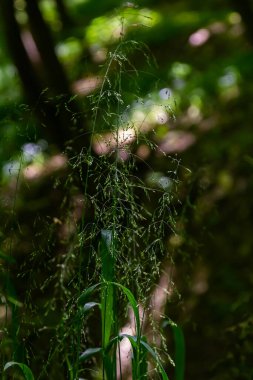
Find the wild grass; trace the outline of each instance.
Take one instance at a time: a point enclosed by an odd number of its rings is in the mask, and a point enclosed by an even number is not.
[[[138,84],[140,73],[130,60],[131,55],[137,51],[148,58],[148,50],[143,44],[122,39],[116,49],[108,55],[108,59],[104,66],[102,84],[96,94],[90,97],[90,108],[92,112],[90,127],[90,147],[70,159],[69,165],[82,183],[82,194],[78,193],[81,203],[82,215],[80,219],[73,223],[72,217],[64,223],[65,228],[69,224],[66,252],[58,258],[57,269],[43,284],[44,289],[53,288],[53,295],[45,307],[44,316],[52,315],[56,310],[61,315],[55,328],[55,334],[49,343],[48,357],[36,380],[52,378],[53,367],[59,368],[59,362],[64,363],[66,378],[73,380],[88,378],[108,380],[125,379],[122,370],[121,341],[128,339],[131,347],[131,379],[136,380],[152,378],[149,371],[151,361],[157,375],[166,380],[168,376],[165,369],[167,365],[158,349],[149,342],[143,330],[143,316],[149,313],[149,305],[150,295],[161,273],[162,262],[169,257],[166,241],[167,234],[175,229],[175,208],[177,201],[177,170],[180,162],[175,158],[170,158],[161,152],[154,141],[155,131],[151,115],[155,104],[168,118],[173,118],[172,107],[168,99],[157,104],[157,100],[144,99],[129,91],[129,82]],[[175,380],[184,380],[184,345],[182,331],[174,324],[170,324],[174,334],[175,348]],[[160,154],[163,160],[168,160],[167,173],[156,171],[138,153],[138,147],[146,145],[149,154]],[[12,368],[19,368],[26,380],[33,380],[33,374],[27,365],[16,361],[9,361],[4,368],[4,374]],[[127,319],[130,307],[134,317],[133,334],[121,333],[121,329]],[[73,182],[71,173],[66,185],[66,190]],[[49,266],[56,264],[56,257],[49,259]],[[147,174],[143,176],[143,166]]]

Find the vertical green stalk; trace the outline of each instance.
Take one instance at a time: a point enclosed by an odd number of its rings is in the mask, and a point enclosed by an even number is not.
[[[101,304],[102,326],[102,348],[104,353],[103,360],[103,379],[112,380],[116,379],[116,347],[111,353],[105,354],[105,349],[109,343],[112,335],[116,335],[116,328],[115,297],[115,290],[113,284],[110,282],[113,282],[115,277],[114,270],[115,263],[114,252],[114,242],[113,235],[111,230],[101,230],[100,253],[102,266],[101,271],[102,281],[107,283],[102,287],[101,294]]]
[[[185,354],[185,348],[184,335],[182,330],[179,325],[173,324],[171,325],[172,329],[175,343],[175,380],[184,380]]]

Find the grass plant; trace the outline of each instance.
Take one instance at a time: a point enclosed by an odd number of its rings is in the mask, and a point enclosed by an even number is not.
[[[142,98],[132,92],[131,86],[139,81],[140,74],[129,58],[137,51],[148,57],[147,47],[132,40],[127,41],[123,38],[113,52],[108,54],[108,58],[103,70],[101,87],[90,99],[90,108],[92,112],[90,127],[90,148],[71,158],[69,165],[78,174],[83,185],[82,196],[82,217],[73,228],[75,232],[69,234],[65,253],[58,258],[57,269],[45,282],[44,289],[53,288],[53,296],[45,307],[45,317],[54,314],[56,310],[61,314],[54,329],[56,334],[51,340],[47,359],[36,380],[53,379],[54,367],[59,368],[59,362],[64,362],[66,378],[73,380],[88,378],[108,380],[122,379],[120,342],[124,339],[128,339],[131,345],[132,369],[132,380],[150,379],[148,362],[151,358],[162,380],[168,380],[163,360],[157,349],[147,339],[144,333],[141,314],[149,314],[149,300],[151,292],[161,273],[161,264],[169,255],[166,244],[166,234],[174,230],[174,209],[177,202],[177,169],[180,163],[177,159],[169,158],[159,150],[155,142],[155,127],[154,116],[158,109],[169,119],[173,117],[171,110],[172,106],[169,99],[158,101],[155,95]],[[137,153],[140,146],[146,146],[150,155],[157,151],[162,158],[168,160],[167,173],[159,173]],[[183,340],[181,331],[173,324],[176,347],[176,371],[175,380],[183,380]],[[19,368],[26,380],[33,380],[33,374],[27,365],[11,360],[4,366],[4,372],[13,367]],[[131,335],[119,332],[126,319],[129,306],[134,316],[135,333]],[[100,320],[99,336],[92,337],[92,331],[97,328],[97,320]],[[56,258],[48,260],[51,265],[55,264]],[[143,164],[147,174],[142,176]],[[95,314],[94,321],[90,317],[91,313]],[[68,185],[73,182],[70,175]],[[61,305],[61,310],[57,309],[57,304]]]

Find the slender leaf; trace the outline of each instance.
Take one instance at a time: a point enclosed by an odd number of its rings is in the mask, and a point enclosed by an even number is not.
[[[137,380],[140,378],[139,373],[139,367],[140,369],[139,363],[140,365],[139,356],[139,347],[140,339],[141,338],[137,339],[137,336],[134,336],[126,334],[122,334],[122,336],[128,338],[132,347],[132,378],[133,380]]]
[[[123,337],[122,337],[119,335],[111,339],[107,346],[106,346],[105,350],[105,354],[106,354],[110,351],[113,346],[123,339]]]
[[[100,248],[100,252],[102,263],[101,273],[102,275],[103,280],[112,282],[113,280],[114,282],[114,268],[115,264],[113,248],[114,248],[113,241],[112,231],[110,230],[102,230],[101,233]]]
[[[147,379],[148,369],[147,352],[146,348],[141,344],[140,347],[139,364],[139,374],[141,379]],[[146,337],[143,336],[141,340],[147,342]]]
[[[151,347],[148,343],[141,339],[140,342],[152,356],[157,364],[163,380],[169,380],[168,376],[167,375],[159,358],[157,354]]]
[[[185,364],[185,345],[183,332],[182,328],[172,321],[173,320],[168,319],[163,322],[163,327],[170,326],[172,330],[174,340],[175,344],[175,380],[183,380],[184,378]]]
[[[23,305],[22,303],[15,298],[11,296],[7,296],[7,300],[13,305],[17,307],[22,307]]]
[[[183,380],[184,378],[185,355],[185,345],[183,332],[181,328],[177,325],[175,324],[171,324],[171,326],[173,333],[175,344],[175,380]]]
[[[121,289],[128,299],[129,302],[133,310],[135,316],[136,324],[136,329],[137,337],[140,336],[141,327],[140,326],[140,320],[139,313],[138,304],[134,296],[130,290],[124,286],[118,283],[115,282],[111,283]]]
[[[102,328],[102,346],[104,350],[108,345],[110,341],[111,336],[116,334],[116,327],[115,298],[114,294],[115,290],[112,284],[114,280],[114,268],[115,264],[113,248],[114,249],[113,235],[111,230],[101,230],[101,237],[99,249],[101,260],[102,267],[101,270],[102,279],[105,283],[105,286],[102,287],[101,302]],[[116,348],[108,355],[103,355],[103,365],[108,379],[113,380],[116,376]]]
[[[138,375],[140,378],[144,379],[147,375],[147,360],[146,353],[148,352],[150,353],[157,364],[163,380],[169,380],[167,375],[159,358],[157,354],[147,342],[145,337],[140,338],[140,345],[142,346],[140,351],[139,363],[132,363],[133,367],[133,377]],[[117,338],[121,340],[126,337],[127,338],[128,338],[131,344],[133,351],[133,353],[135,353],[138,347],[138,341],[139,341],[137,336],[133,336],[126,334],[120,334]],[[139,365],[138,371],[137,373],[137,368]]]
[[[137,338],[138,337],[127,334],[120,334],[119,337],[121,341],[124,338],[130,339],[129,340],[133,349],[136,349],[137,347]]]
[[[78,300],[78,304],[80,305],[84,305],[88,299],[91,294],[100,286],[101,286],[101,283],[97,283],[97,284],[91,286],[83,291],[81,295],[79,296]]]
[[[113,244],[112,239],[113,239],[111,230],[101,230],[100,253],[102,265],[101,271],[103,281],[107,284],[102,289],[102,300],[101,304],[102,318],[103,347],[104,349],[109,342],[112,332],[112,327],[115,322],[115,314],[114,309],[115,305],[114,294],[114,290],[112,284],[111,284],[114,280],[114,257],[112,250]]]
[[[112,334],[112,328],[115,323],[116,315],[115,317],[114,306],[114,291],[113,287],[109,282],[102,290],[102,300],[101,305],[102,317],[102,321],[103,343],[103,347],[105,348],[109,342]]]
[[[94,302],[90,302],[86,303],[83,307],[83,313],[85,314],[87,313],[96,306],[100,306],[100,303]]]
[[[34,380],[34,377],[32,372],[28,366],[22,363],[12,361],[10,362],[6,363],[4,367],[4,371],[5,371],[10,368],[14,366],[16,366],[20,368],[25,378],[25,380]]]
[[[100,347],[96,347],[98,348],[89,348],[84,351],[80,356],[79,359],[80,361],[84,361],[88,359],[92,356],[98,353],[102,352],[102,348]]]

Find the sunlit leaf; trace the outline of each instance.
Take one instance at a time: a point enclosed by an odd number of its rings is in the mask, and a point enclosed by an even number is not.
[[[86,314],[88,312],[93,308],[96,306],[99,306],[100,304],[96,302],[89,302],[85,304],[83,308],[83,312]]]
[[[89,348],[84,351],[80,356],[79,359],[80,361],[84,361],[88,359],[92,356],[98,353],[102,352],[102,348],[100,347],[96,347],[98,348]]]

